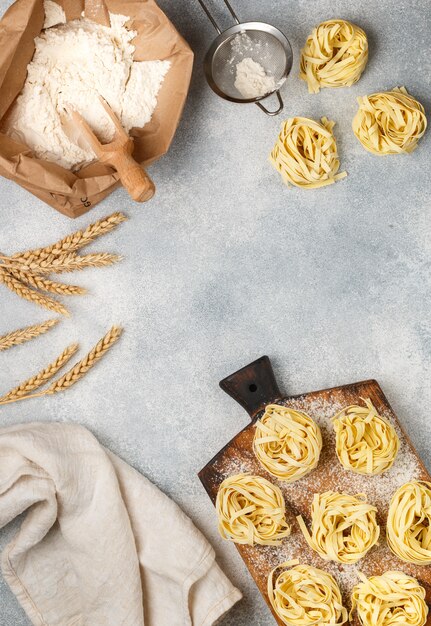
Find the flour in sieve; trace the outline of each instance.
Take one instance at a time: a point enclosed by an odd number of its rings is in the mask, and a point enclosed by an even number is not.
[[[267,74],[263,66],[256,62],[250,57],[246,57],[236,65],[236,77],[234,85],[245,99],[260,97],[265,95],[275,90],[276,86],[274,77]]]
[[[274,76],[267,72],[261,63],[256,60],[256,58],[268,64],[270,60],[268,56],[269,51],[267,42],[264,43],[258,39],[252,38],[244,31],[239,31],[230,41],[231,55],[227,62],[229,66],[232,65],[231,73],[235,71],[234,85],[244,99],[248,99],[261,97],[274,91],[277,85]]]
[[[232,56],[229,62],[231,63],[233,60],[235,55],[239,54],[243,54],[246,52],[251,52],[253,48],[253,41],[249,35],[244,31],[240,31],[231,39],[230,44],[232,51]]]
[[[98,100],[99,94],[105,99],[120,119],[123,126],[127,132],[134,127],[142,128],[150,121],[157,103],[157,95],[170,65],[169,61],[133,61],[134,48],[132,41],[137,33],[124,27],[129,17],[110,13],[111,27],[105,27],[84,18],[59,24],[64,18],[52,1],[48,0],[45,6],[47,26],[53,22],[58,24],[42,31],[35,41],[36,49],[32,60],[27,69],[28,74],[23,90],[6,119],[2,130],[16,140],[27,144],[39,158],[55,162],[67,168],[76,170],[94,160],[95,156],[90,148],[77,146],[66,133],[67,116],[65,109],[69,107],[80,112],[103,142],[111,141],[115,129]]]

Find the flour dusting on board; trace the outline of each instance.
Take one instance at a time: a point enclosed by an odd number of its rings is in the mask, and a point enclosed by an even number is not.
[[[416,456],[412,451],[398,425],[393,419],[392,415],[386,411],[381,411],[381,415],[389,421],[394,427],[400,440],[400,449],[392,467],[382,475],[368,476],[357,474],[347,470],[338,461],[328,465],[330,480],[336,484],[339,491],[346,491],[351,494],[360,493],[366,493],[369,501],[379,507],[388,506],[390,497],[396,489],[406,482],[419,478],[420,472]],[[336,413],[344,408],[344,404],[332,402],[328,403],[320,397],[310,402],[305,396],[290,401],[288,405],[297,410],[305,412],[316,421],[321,429],[325,447],[335,450],[335,434],[332,426],[331,419]],[[312,473],[307,479],[312,480]],[[360,398],[357,403],[361,403]]]
[[[392,467],[382,475],[374,476],[366,476],[354,473],[345,469],[337,460],[325,466],[325,470],[328,474],[334,490],[345,491],[351,494],[366,493],[369,501],[379,507],[387,507],[391,496],[396,490],[406,482],[418,479],[420,475],[420,469],[415,455],[412,451],[398,425],[387,411],[381,411],[381,415],[387,419],[394,427],[400,439],[400,449]],[[306,395],[291,399],[287,403],[279,402],[296,410],[304,412],[317,422],[322,432],[323,442],[323,450],[322,457],[329,450],[335,450],[335,436],[331,422],[331,418],[347,405],[337,402],[328,402],[322,398],[317,397],[311,401]],[[304,478],[291,485],[295,485],[308,495],[311,503],[313,495],[319,491],[317,487],[319,475],[319,467]],[[233,458],[223,465],[223,472],[227,475],[250,471],[250,464],[244,459]],[[252,465],[257,463],[252,452],[248,456]],[[270,480],[274,480],[259,464],[259,470],[265,474]],[[286,485],[280,482],[281,489]]]
[[[344,469],[337,459],[335,451],[335,438],[331,418],[340,410],[352,403],[351,398],[347,401],[342,391],[332,396],[316,393],[289,399],[280,403],[293,409],[304,412],[316,421],[321,429],[323,441],[323,449],[318,467],[304,478],[289,485],[275,479],[259,464],[252,450],[253,428],[245,430],[235,438],[235,445],[231,452],[221,455],[214,465],[218,481],[237,473],[253,473],[263,476],[280,487],[286,502],[286,516],[292,527],[292,534],[277,547],[269,546],[241,546],[240,551],[264,594],[266,579],[271,570],[282,562],[297,559],[301,562],[323,569],[334,576],[340,586],[346,605],[350,605],[350,592],[359,579],[358,572],[370,575],[393,569],[400,569],[406,573],[423,579],[420,568],[411,564],[402,563],[390,552],[385,539],[385,521],[390,498],[397,488],[409,481],[426,478],[424,470],[390,410],[379,406],[379,411],[395,428],[400,439],[400,450],[392,467],[381,476],[364,476]],[[296,521],[296,515],[302,515],[306,524],[309,525],[311,504],[315,493],[321,493],[330,490],[353,494],[365,493],[370,503],[376,505],[381,532],[379,542],[362,560],[352,566],[324,560],[308,546]],[[353,403],[362,404],[358,396]]]

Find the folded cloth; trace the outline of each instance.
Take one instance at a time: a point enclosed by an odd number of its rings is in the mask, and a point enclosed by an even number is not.
[[[27,512],[20,529],[2,553],[2,569],[4,577],[31,620],[37,626],[207,626],[215,623],[241,596],[216,564],[214,550],[179,507],[139,473],[101,446],[92,434],[82,426],[60,423],[34,423],[0,429],[0,529],[21,513]]]

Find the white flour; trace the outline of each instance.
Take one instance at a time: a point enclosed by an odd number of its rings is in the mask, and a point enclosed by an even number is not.
[[[395,427],[401,443],[400,450],[392,468],[382,475],[370,476],[355,474],[344,469],[338,461],[335,451],[335,433],[330,419],[348,403],[341,400],[341,404],[330,396],[306,395],[289,399],[288,406],[296,410],[304,412],[316,421],[320,426],[324,443],[319,468],[302,479],[290,484],[278,482],[287,505],[287,519],[292,525],[292,534],[278,546],[241,546],[241,552],[246,554],[256,571],[263,575],[268,574],[272,568],[281,563],[293,559],[298,559],[303,563],[321,568],[333,575],[339,584],[347,606],[349,606],[352,587],[358,582],[358,572],[361,571],[367,575],[375,574],[376,563],[381,567],[381,572],[394,569],[394,557],[386,544],[384,525],[391,496],[404,483],[413,480],[425,479],[424,471],[420,466],[410,444],[396,422],[392,413],[388,410],[382,410],[381,414]],[[355,565],[342,564],[324,561],[317,553],[309,548],[298,526],[295,515],[302,514],[308,523],[313,494],[331,490],[353,494],[366,493],[369,501],[377,507],[382,528],[379,543],[365,558]],[[239,454],[235,455],[221,455],[214,465],[222,480],[237,473],[250,473],[264,476],[273,482],[271,476],[263,471],[252,450],[251,444],[253,431],[242,439],[238,443]],[[421,568],[409,564],[409,573],[414,576],[420,578]]]
[[[238,54],[242,54],[242,55],[246,52],[251,52],[255,44],[249,35],[244,31],[239,31],[231,40],[230,45],[232,50],[233,56],[230,62],[233,60],[234,56]]]
[[[45,19],[43,29],[46,29],[59,24],[66,22],[66,16],[64,11],[62,7],[52,0],[44,0]]]
[[[264,43],[258,39],[252,39],[246,32],[242,31],[234,36],[230,41],[231,51],[231,56],[227,63],[232,66],[231,73],[235,69],[235,80],[234,85],[244,99],[253,98],[264,96],[275,90],[277,85],[274,77],[266,73],[265,68],[259,63],[254,60],[251,55],[257,56],[261,60],[270,63],[271,59],[268,43]]]
[[[265,70],[260,64],[256,62],[250,57],[246,57],[236,65],[236,77],[234,85],[244,98],[253,98],[263,96],[275,90],[276,86],[274,77],[266,74]]]
[[[64,14],[54,2],[47,0],[45,4],[46,24],[58,24],[45,30],[35,39],[36,49],[32,60],[27,69],[28,73],[26,82],[22,91],[6,120],[3,129],[11,137],[28,145],[37,157],[58,163],[64,167],[76,170],[94,160],[94,154],[89,147],[78,147],[65,132],[68,117],[64,108],[69,107],[80,112],[102,141],[106,142],[112,140],[114,129],[112,123],[107,117],[98,99],[99,94],[106,100],[120,119],[127,132],[133,127],[143,127],[150,121],[156,105],[158,92],[170,65],[169,61],[133,61],[134,47],[131,42],[137,33],[124,27],[129,18],[110,13],[111,27],[102,26],[84,18],[66,23]]]

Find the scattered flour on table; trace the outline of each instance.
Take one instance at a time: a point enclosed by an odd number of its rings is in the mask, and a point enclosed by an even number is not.
[[[23,89],[7,117],[2,130],[16,140],[24,143],[31,148],[37,157],[57,163],[67,168],[76,170],[94,160],[95,156],[89,147],[81,147],[74,143],[65,131],[68,121],[67,108],[77,109],[104,143],[110,141],[114,133],[114,128],[98,99],[99,94],[105,99],[120,119],[123,126],[127,132],[134,127],[142,128],[150,121],[157,103],[158,93],[170,65],[169,61],[133,61],[135,48],[131,42],[138,33],[125,27],[128,17],[110,13],[111,27],[102,26],[84,18],[65,23],[64,11],[51,0],[45,0],[46,28],[35,40],[35,53],[27,69],[27,78]]]

